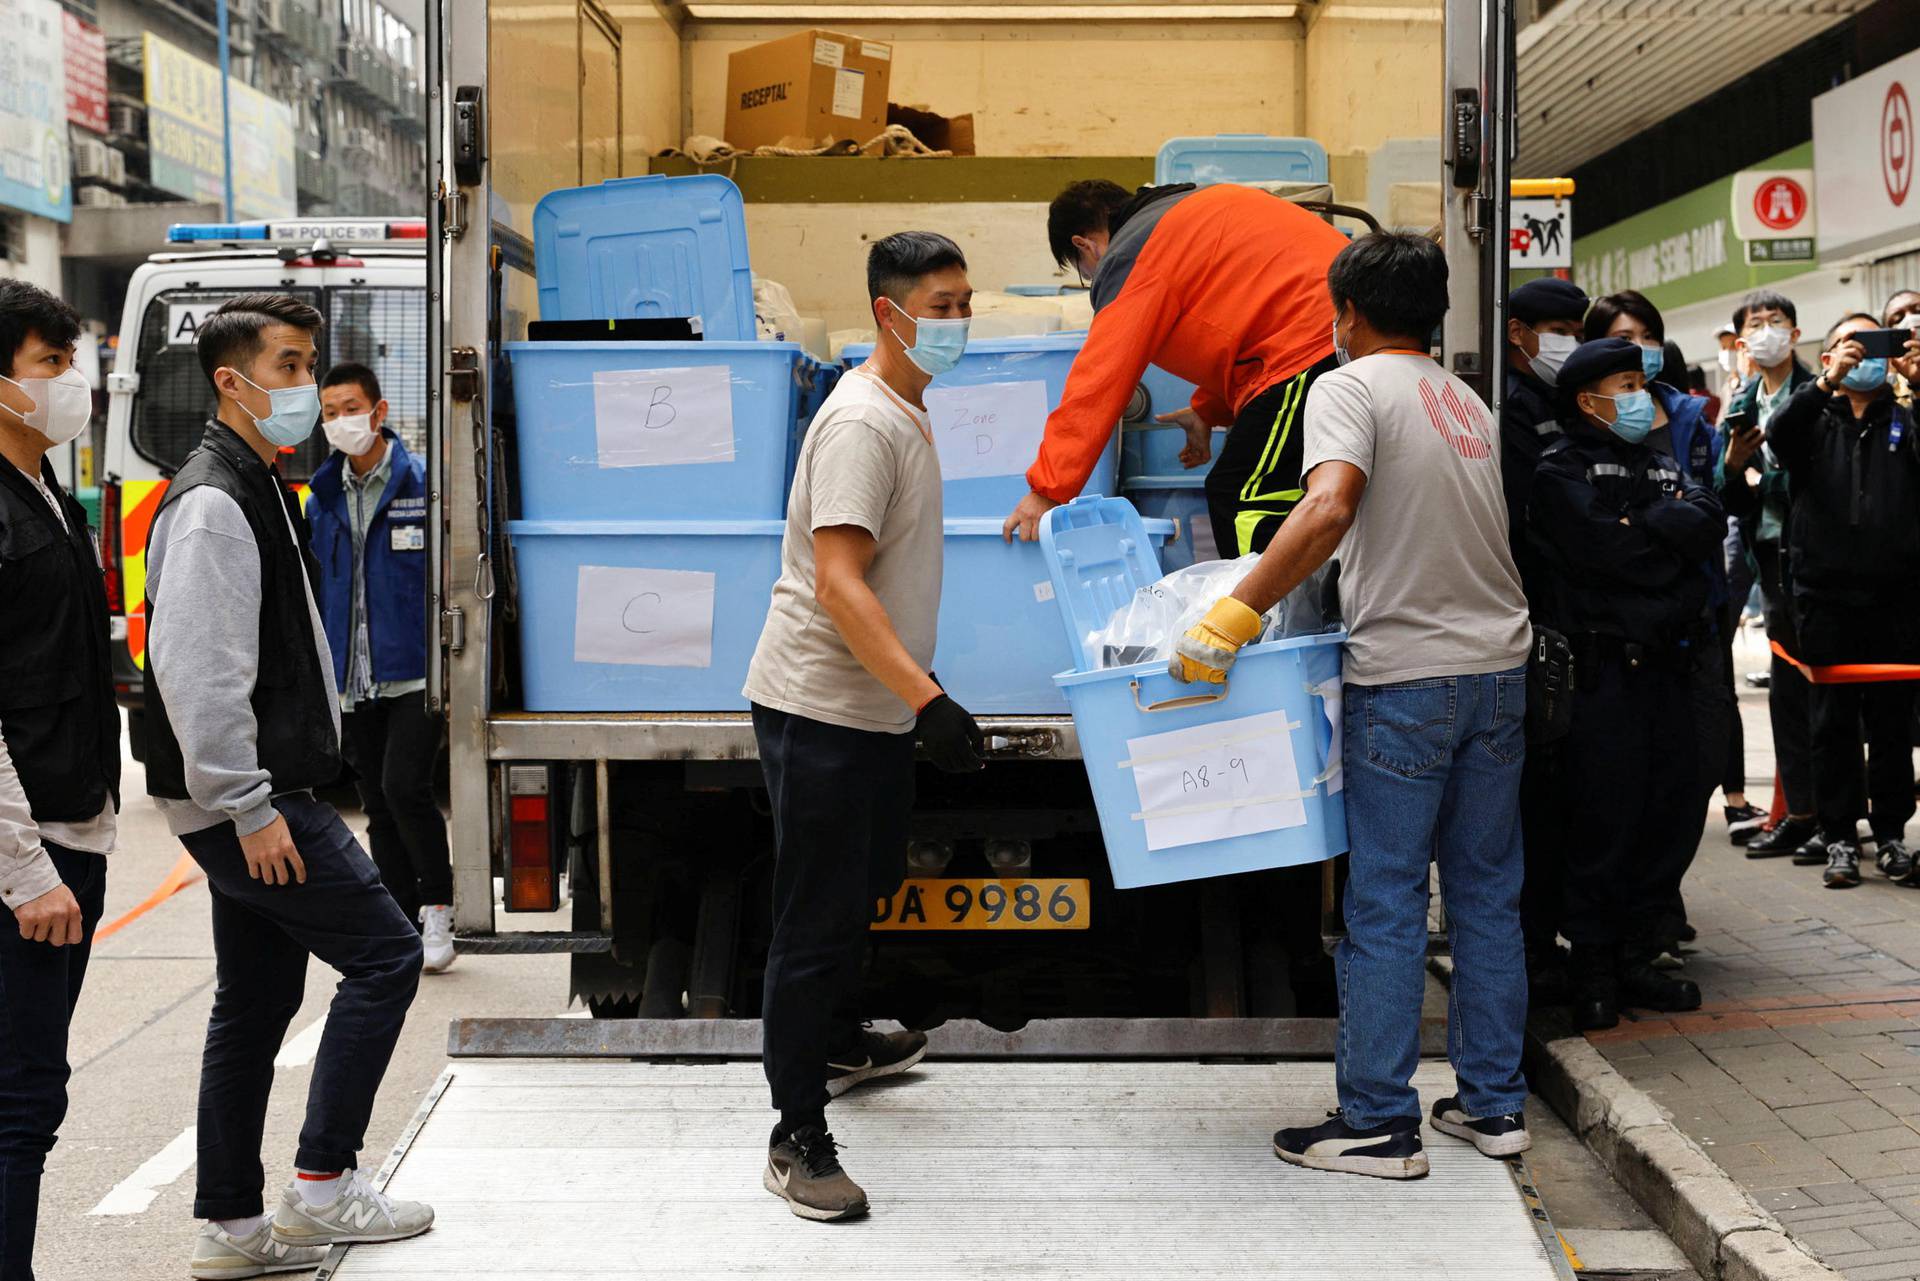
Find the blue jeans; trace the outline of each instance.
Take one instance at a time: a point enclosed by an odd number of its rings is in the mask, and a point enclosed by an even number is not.
[[[302,1004],[309,955],[341,973],[311,1072],[305,1120],[294,1162],[299,1169],[326,1172],[354,1168],[379,1087],[418,984],[422,960],[421,936],[394,903],[373,862],[332,807],[303,792],[273,798],[307,870],[305,882],[275,886],[251,878],[232,822],[180,838],[208,880],[217,981],[199,1082],[196,1218],[244,1218],[263,1212],[261,1144],[276,1058],[289,1023]]]
[[[1349,1123],[1362,1128],[1421,1115],[1419,1099],[1410,1082],[1418,1061],[1427,933],[1430,862],[1438,863],[1455,967],[1449,1010],[1449,1051],[1464,1108],[1477,1117],[1519,1112],[1528,1093],[1520,1069],[1527,996],[1519,902],[1523,871],[1518,795],[1524,757],[1524,668],[1501,673],[1345,688],[1343,766],[1351,855],[1344,905],[1347,933],[1335,952],[1342,1011],[1335,1071],[1340,1104]]]

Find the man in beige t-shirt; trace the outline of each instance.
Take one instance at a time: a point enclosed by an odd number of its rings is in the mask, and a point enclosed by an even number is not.
[[[982,732],[931,677],[943,562],[942,478],[922,396],[934,376],[953,367],[964,350],[972,297],[963,254],[951,240],[932,233],[907,231],[874,243],[867,262],[870,303],[880,336],[872,358],[842,379],[816,417],[798,459],[783,546],[783,568],[745,685],[773,812],[776,842],[773,923],[763,996],[763,1061],[780,1121],[773,1131],[763,1183],[801,1217],[825,1222],[865,1215],[868,1199],[842,1169],[823,1112],[830,1098],[864,1081],[909,1070],[927,1050],[924,1033],[867,1031],[858,1004],[860,965],[872,904],[904,879],[918,740],[935,766],[955,773],[981,769]]]

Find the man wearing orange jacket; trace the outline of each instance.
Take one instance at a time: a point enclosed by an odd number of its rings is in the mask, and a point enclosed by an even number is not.
[[[1267,192],[1231,184],[1145,188],[1133,196],[1112,182],[1094,180],[1072,184],[1051,204],[1048,241],[1057,261],[1090,278],[1096,317],[1046,428],[1039,456],[1026,475],[1032,490],[1005,522],[1003,534],[1033,540],[1044,512],[1077,496],[1095,468],[1149,362],[1197,386],[1190,407],[1160,417],[1185,428],[1189,443],[1181,458],[1191,468],[1210,458],[1212,428],[1232,424],[1220,457],[1206,480],[1209,514],[1220,555],[1229,558],[1262,551],[1301,496],[1302,410],[1313,378],[1335,365],[1327,271],[1347,239],[1319,217]]]

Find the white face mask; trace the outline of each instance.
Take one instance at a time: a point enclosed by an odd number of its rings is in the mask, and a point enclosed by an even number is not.
[[[368,452],[379,438],[379,433],[373,428],[370,413],[343,415],[323,424],[324,433],[331,447],[351,457],[357,457]]]
[[[34,403],[34,408],[25,415],[9,410],[26,425],[43,435],[56,447],[74,440],[89,424],[92,412],[91,389],[84,375],[77,369],[71,368],[54,378],[1,379],[23,390]]]
[[[1717,358],[1719,366],[1723,372],[1732,373],[1735,368],[1735,360],[1736,352],[1730,348],[1720,350],[1717,354]]]
[[[1530,365],[1541,380],[1550,386],[1556,385],[1559,372],[1567,359],[1580,344],[1578,339],[1569,335],[1536,332],[1539,353],[1529,358]]]
[[[1742,340],[1755,364],[1761,368],[1772,368],[1778,365],[1789,355],[1791,348],[1791,331],[1781,326],[1770,325],[1762,329],[1744,334]]]

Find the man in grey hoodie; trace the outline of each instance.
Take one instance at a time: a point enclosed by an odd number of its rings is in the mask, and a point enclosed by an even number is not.
[[[385,1199],[355,1168],[374,1099],[417,986],[422,960],[421,939],[382,885],[374,865],[334,810],[312,794],[340,774],[339,709],[331,659],[312,593],[313,564],[300,505],[275,466],[279,449],[300,444],[316,426],[319,312],[290,295],[254,294],[231,299],[199,329],[199,360],[219,398],[216,417],[169,487],[152,527],[147,554],[149,710],[147,790],[208,879],[218,982],[202,1066],[195,1214],[205,1220],[190,1264],[193,1277],[230,1277],[316,1266],[330,1244],[394,1240],[424,1231],[433,1223],[430,1207]],[[315,1062],[293,1178],[270,1219],[263,1212],[260,1147],[276,1052],[302,999],[310,954],[342,973]]]

